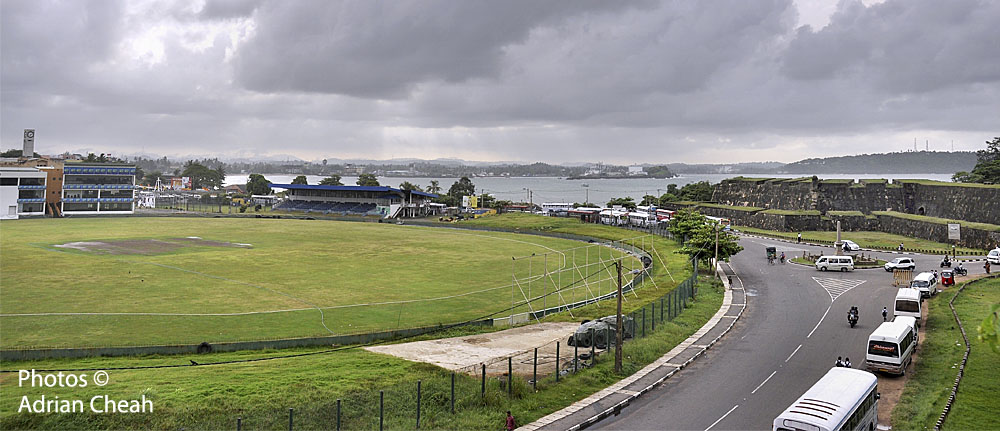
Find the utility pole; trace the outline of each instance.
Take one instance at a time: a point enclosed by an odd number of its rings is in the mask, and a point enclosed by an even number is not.
[[[617,302],[616,325],[615,363],[614,369],[617,374],[622,373],[622,365],[623,329],[622,302],[622,262],[620,258],[615,263],[617,274]]]

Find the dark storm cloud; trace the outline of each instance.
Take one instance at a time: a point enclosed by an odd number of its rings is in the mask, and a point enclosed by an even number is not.
[[[199,17],[206,19],[228,19],[248,16],[258,7],[262,0],[207,0],[204,6],[198,13]]]
[[[893,93],[922,93],[943,88],[980,83],[996,82],[1000,77],[1000,36],[996,31],[996,23],[1000,15],[1000,1],[957,0],[951,1],[927,0],[891,1],[867,7],[857,0],[843,2],[828,26],[818,31],[806,27],[799,29],[784,58],[784,70],[791,78],[809,80],[847,79],[872,85],[875,89]]]
[[[601,1],[507,1],[471,0],[465,1],[428,0],[422,1],[370,2],[329,1],[313,3],[311,8],[296,2],[271,2],[260,10],[255,37],[241,49],[236,62],[236,77],[249,89],[262,92],[316,92],[380,98],[402,98],[414,85],[429,81],[462,82],[474,78],[495,78],[499,72],[506,45],[523,42],[534,27],[555,24],[565,17],[597,9],[629,7],[625,4]]]
[[[1000,2],[983,0],[890,0],[868,6],[856,1],[840,1],[827,26],[814,9],[799,14],[804,0],[725,0],[624,2],[590,1],[323,1],[209,0],[202,4],[169,0],[95,1],[0,1],[3,148],[11,148],[25,126],[39,128],[40,148],[121,152],[260,154],[283,152],[305,157],[457,157],[506,160],[583,161],[793,159],[830,154],[902,149],[884,144],[925,135],[968,138],[970,148],[995,135],[1000,108],[1000,36],[990,27],[1000,20]],[[820,25],[800,28],[801,15]]]
[[[120,2],[112,0],[80,1],[69,2],[51,1],[3,1],[0,16],[2,63],[2,91],[6,97],[36,92],[63,94],[72,93],[82,68],[89,64],[107,59],[121,36],[120,16],[123,8]]]

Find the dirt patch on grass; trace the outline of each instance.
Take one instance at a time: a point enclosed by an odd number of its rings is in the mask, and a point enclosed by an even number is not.
[[[560,342],[561,351],[559,355],[561,371],[572,365],[573,349],[565,343],[569,336],[579,327],[579,323],[565,322],[548,322],[484,334],[379,346],[368,347],[364,349],[374,352],[387,354],[414,361],[431,363],[450,370],[476,375],[481,374],[481,364],[487,364],[487,375],[501,375],[507,373],[507,357],[513,357],[512,364],[514,373],[524,376],[531,376],[534,370],[534,349],[538,347],[538,375],[549,375],[555,371],[556,355],[556,342]]]
[[[250,248],[251,244],[232,243],[219,241],[207,240],[197,237],[188,237],[186,238],[121,240],[109,241],[81,241],[53,245],[57,248],[72,249],[95,254],[112,255],[154,255],[172,252],[187,246],[227,247]]]

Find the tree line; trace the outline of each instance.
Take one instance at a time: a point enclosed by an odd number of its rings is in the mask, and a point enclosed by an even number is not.
[[[1000,184],[1000,137],[996,137],[992,140],[986,142],[987,148],[976,152],[977,158],[977,162],[974,168],[970,172],[960,171],[953,175],[952,180],[956,182],[977,183]]]

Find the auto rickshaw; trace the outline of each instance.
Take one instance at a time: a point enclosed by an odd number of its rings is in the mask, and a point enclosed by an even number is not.
[[[945,270],[941,272],[941,284],[944,286],[950,286],[955,284],[954,275],[953,270]]]
[[[774,260],[777,258],[776,247],[766,247],[766,251],[767,257],[768,262],[773,264]]]

